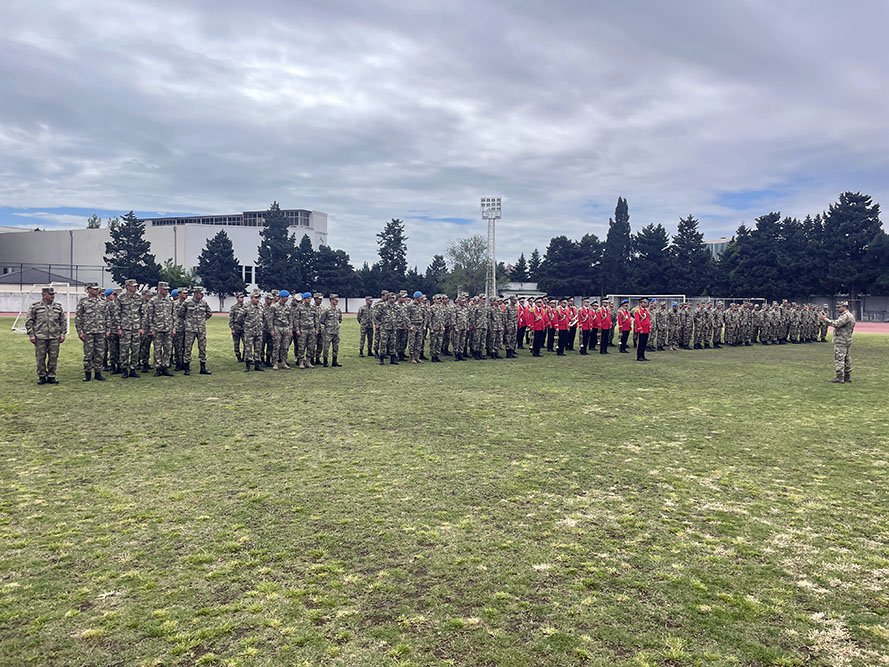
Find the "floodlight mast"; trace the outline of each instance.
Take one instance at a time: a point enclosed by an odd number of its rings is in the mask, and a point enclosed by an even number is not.
[[[481,214],[483,219],[487,221],[487,264],[485,294],[487,304],[491,304],[496,296],[496,266],[495,243],[495,222],[501,218],[501,197],[483,197],[481,200]]]

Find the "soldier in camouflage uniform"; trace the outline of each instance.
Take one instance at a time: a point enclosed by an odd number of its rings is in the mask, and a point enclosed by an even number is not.
[[[278,296],[278,290],[274,289],[266,295],[264,311],[263,330],[263,339],[261,360],[265,367],[270,368],[272,365],[274,346],[273,328],[271,307],[277,302]]]
[[[243,361],[242,349],[244,342],[244,332],[242,327],[239,323],[242,319],[240,314],[246,306],[244,300],[245,294],[242,292],[235,293],[236,302],[232,306],[229,313],[229,326],[232,338],[234,352],[238,362]]]
[[[517,300],[515,295],[510,295],[507,304],[504,309],[504,343],[506,350],[506,358],[517,358],[516,351],[517,344],[518,320],[518,315]]]
[[[183,327],[177,326],[172,339],[172,359],[176,370],[182,371],[184,368],[185,331]],[[174,306],[174,316],[175,322],[179,323],[179,315],[183,305],[186,301],[189,295],[187,289],[183,288],[173,289],[171,293]]]
[[[87,287],[87,296],[80,300],[77,306],[75,321],[76,332],[83,343],[83,357],[84,381],[90,381],[94,372],[95,379],[101,381],[105,380],[101,373],[106,339],[110,332],[107,328],[106,305],[105,301],[99,298],[99,286],[95,283],[89,283]]]
[[[333,293],[328,296],[329,306],[321,312],[320,324],[322,331],[323,348],[322,367],[328,367],[328,352],[331,352],[331,367],[338,367],[342,366],[338,362],[338,351],[340,339],[340,331],[343,314],[338,307],[338,295]]]
[[[192,290],[193,294],[192,298],[181,305],[178,314],[180,322],[176,328],[183,327],[185,332],[185,343],[183,361],[185,375],[191,375],[190,364],[195,340],[197,340],[201,376],[213,374],[207,369],[207,352],[206,321],[212,317],[212,310],[203,298],[204,290],[202,286],[196,286]]]
[[[712,344],[713,349],[720,349],[723,336],[723,329],[725,320],[724,315],[724,302],[720,302],[711,310],[711,316]]]
[[[359,307],[356,318],[360,329],[359,356],[364,357],[365,340],[367,343],[368,356],[373,355],[373,348],[374,336],[372,310],[373,308],[373,298],[366,295],[364,304]]]
[[[852,338],[856,322],[847,302],[840,302],[838,306],[839,316],[835,319],[830,319],[823,315],[819,316],[821,320],[834,328],[835,378],[830,381],[837,383],[848,383],[852,381],[851,374],[852,370],[851,355]]]
[[[373,355],[375,358],[379,357],[379,332],[378,325],[380,318],[382,308],[388,303],[388,290],[382,290],[380,300],[374,304],[371,310],[371,321],[373,325],[375,334],[373,344]]]
[[[106,328],[109,332],[106,342],[103,363],[103,370],[110,371],[112,375],[120,373],[120,361],[118,310],[117,299],[119,295],[117,291],[111,288],[107,288],[103,294],[106,305],[105,309],[106,317]]]
[[[139,362],[141,372],[149,372],[151,364],[151,350],[153,342],[153,338],[149,335],[147,331],[143,329],[143,333],[140,340],[139,353]],[[153,299],[155,295],[152,290],[146,288],[141,292],[143,321],[144,326],[144,316],[147,311],[148,304]]]
[[[442,361],[440,357],[442,353],[443,344],[448,314],[447,308],[443,302],[443,295],[437,294],[433,296],[433,302],[429,312],[430,352],[431,361],[435,363]]]
[[[491,357],[495,359],[501,359],[500,351],[503,343],[503,331],[504,327],[503,320],[503,312],[501,302],[498,297],[494,297],[490,306],[487,311],[488,315],[488,337],[489,345],[487,348]]]
[[[143,328],[153,340],[154,350],[155,376],[174,376],[169,370],[172,351],[172,340],[179,323],[177,314],[178,310],[168,293],[169,286],[168,282],[160,281],[157,287],[157,293],[143,310]]]
[[[442,336],[442,347],[441,354],[445,356],[451,356],[452,352],[449,350],[453,330],[455,306],[450,300],[448,294],[441,294],[441,299],[444,312],[444,330]]]
[[[401,291],[396,302],[396,334],[395,345],[396,353],[400,361],[406,360],[409,328],[408,304],[411,300],[406,291]]]
[[[54,302],[55,294],[54,288],[46,287],[41,290],[41,300],[31,304],[26,322],[26,329],[28,337],[35,348],[36,365],[39,385],[50,384],[57,384],[56,373],[60,344],[64,342],[68,330],[65,312],[61,305]]]
[[[298,365],[300,369],[313,368],[314,355],[310,349],[311,341],[313,341],[315,336],[314,326],[314,311],[311,303],[311,299],[305,297],[306,292],[300,295],[303,299],[299,303],[296,310],[296,328],[299,341],[299,356]]]
[[[273,347],[272,354],[272,370],[289,369],[287,361],[293,328],[293,322],[291,308],[289,302],[290,294],[288,290],[279,290],[276,302],[269,307],[269,318],[271,319]]]
[[[452,346],[456,361],[461,361],[465,360],[468,326],[468,319],[469,313],[465,294],[461,294],[457,298],[453,314],[454,316],[452,334]]]
[[[310,349],[315,365],[320,365],[323,345],[323,340],[320,322],[322,310],[323,293],[316,292],[310,296],[314,298],[312,304],[314,319],[314,329],[315,335],[310,344]]]
[[[420,364],[420,356],[423,350],[423,330],[425,326],[425,312],[422,301],[424,296],[421,292],[417,291],[413,294],[413,299],[405,304],[405,311],[408,325],[407,332],[407,342],[406,347],[411,363]]]
[[[120,344],[120,364],[122,372],[122,378],[138,378],[137,367],[139,363],[139,354],[141,339],[144,333],[142,326],[143,299],[137,292],[137,283],[135,279],[126,279],[125,284],[125,291],[114,303],[117,310],[118,336]]]
[[[384,365],[386,356],[389,356],[391,365],[399,365],[398,356],[396,352],[396,328],[399,315],[397,310],[396,297],[395,293],[389,293],[377,313],[375,321],[379,346],[379,365]]]
[[[818,316],[819,322],[819,334],[818,338],[819,342],[827,342],[828,324],[826,321],[830,314],[830,309],[828,304],[823,304]]]
[[[258,290],[254,290],[251,295],[250,300],[238,314],[238,323],[244,334],[244,348],[243,357],[245,364],[245,372],[250,372],[252,363],[254,371],[263,371],[262,355],[264,308],[261,302],[262,293]]]
[[[679,344],[681,324],[679,306],[678,302],[672,302],[671,307],[666,316],[667,324],[667,343],[671,351],[676,351]]]

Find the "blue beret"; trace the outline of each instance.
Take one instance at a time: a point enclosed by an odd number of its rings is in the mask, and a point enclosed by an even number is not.
[[[622,300],[621,301],[621,305],[630,303],[628,299],[624,299]]]
[[[173,297],[177,297],[180,291],[178,288],[174,288],[171,292],[171,296]]]
[[[280,290],[278,294],[279,297],[287,298],[291,295],[290,294],[288,290]]]
[[[419,298],[423,296],[422,292],[418,290],[413,293],[413,298]]]
[[[103,293],[106,297],[112,294],[114,290],[112,289],[114,288],[106,288]]]
[[[308,299],[312,298],[312,293],[307,291],[307,292],[302,293],[303,300],[304,299]]]
[[[672,302],[672,305],[673,307],[677,307],[679,304],[676,302]]]

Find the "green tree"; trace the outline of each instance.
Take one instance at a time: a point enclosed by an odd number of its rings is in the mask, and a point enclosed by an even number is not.
[[[189,286],[194,282],[196,275],[193,271],[186,270],[184,266],[174,263],[171,257],[163,262],[161,269],[161,280],[168,282],[171,288],[177,288]]]
[[[349,260],[349,255],[342,250],[335,250],[322,244],[314,255],[315,288],[325,294],[336,293],[343,297],[355,296],[357,290],[357,282],[354,269]]]
[[[404,223],[401,219],[392,218],[385,226],[382,232],[377,234],[380,260],[378,264],[385,280],[391,282],[393,286],[403,283],[407,266],[406,255],[407,249],[406,244],[407,238],[404,233]]]
[[[579,246],[583,256],[584,276],[579,294],[586,295],[603,294],[604,286],[602,264],[604,245],[595,234],[588,233],[583,236],[579,242]]]
[[[704,243],[702,233],[698,231],[698,221],[690,214],[688,218],[680,219],[676,235],[672,238],[672,269],[670,273],[670,280],[671,290],[693,296],[706,295],[712,280],[713,260],[712,255]]]
[[[101,228],[101,218],[93,212],[87,219],[87,229],[97,229]]]
[[[529,258],[528,273],[529,281],[538,281],[539,277],[538,275],[542,260],[541,256],[537,248],[534,248]]]
[[[580,244],[562,235],[551,239],[539,271],[538,288],[552,295],[567,297],[583,294],[589,287],[588,283],[589,273],[589,262]]]
[[[450,242],[446,251],[446,256],[450,266],[450,273],[446,282],[448,294],[454,294],[459,290],[466,291],[473,295],[484,294],[486,284],[487,262],[487,239],[480,235],[473,235]]]
[[[881,229],[874,237],[869,244],[866,262],[872,277],[870,289],[873,293],[883,295],[889,295],[889,235]]]
[[[831,205],[824,219],[824,247],[826,251],[826,284],[833,293],[849,293],[850,299],[855,300],[862,289],[867,288],[869,280],[869,268],[865,260],[870,243],[882,228],[879,216],[879,204],[872,203],[871,197],[860,193],[843,192],[837,203]]]
[[[208,239],[199,257],[197,272],[206,290],[218,296],[220,310],[223,310],[225,297],[245,289],[241,268],[234,254],[233,245],[225,230],[221,230],[213,237]]]
[[[368,296],[377,297],[384,288],[381,272],[376,264],[372,267],[365,261],[362,266],[355,273],[357,285],[357,289],[361,292],[361,296]]]
[[[609,227],[605,242],[602,265],[606,293],[626,292],[630,286],[630,260],[632,248],[631,233],[627,200],[619,196],[616,207],[614,219],[609,219]]]
[[[510,274],[510,279],[515,282],[529,282],[529,271],[528,264],[523,253],[521,253]]]
[[[150,253],[150,242],[144,238],[145,223],[137,218],[133,211],[129,211],[117,224],[110,228],[111,241],[106,242],[103,260],[108,266],[107,270],[111,273],[116,283],[122,285],[127,278],[133,278],[140,284],[156,284],[160,279],[160,268],[154,255]]]
[[[305,285],[307,290],[315,288],[318,279],[317,272],[317,254],[313,249],[311,241],[307,234],[304,234],[293,256],[293,268],[294,270],[292,287],[297,288],[301,285]]]
[[[444,255],[436,254],[426,270],[425,275],[425,288],[429,293],[433,294],[442,292],[448,275],[448,270]]]
[[[279,288],[297,287],[301,281],[295,267],[294,258],[297,249],[294,236],[290,234],[288,223],[276,200],[264,215],[264,225],[260,232],[261,242],[258,248],[258,259],[256,265],[256,275],[254,279],[259,287],[264,290]]]
[[[671,289],[667,282],[670,269],[669,239],[665,228],[660,224],[648,224],[632,237],[633,253],[630,265],[633,290],[639,293],[664,294]]]

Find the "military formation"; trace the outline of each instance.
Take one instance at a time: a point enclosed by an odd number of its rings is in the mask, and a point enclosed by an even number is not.
[[[647,361],[646,352],[715,349],[738,346],[796,344],[827,341],[828,326],[836,327],[835,339],[847,346],[837,353],[837,378],[851,382],[849,349],[854,320],[846,306],[837,320],[830,320],[827,303],[821,308],[784,301],[771,303],[675,302],[641,299],[633,308],[626,298],[620,304],[584,299],[578,308],[574,300],[512,296],[488,300],[482,295],[459,294],[455,300],[446,295],[384,291],[378,299],[368,296],[357,312],[360,357],[373,357],[380,365],[431,362],[518,358],[517,350],[529,348],[532,357],[542,357],[544,351],[563,356],[569,352],[608,354],[617,333],[619,353],[628,353],[631,341],[638,361]],[[127,280],[123,291],[107,290],[102,294],[94,283],[77,305],[75,328],[83,346],[84,381],[105,380],[104,371],[131,379],[151,370],[151,349],[155,376],[173,376],[173,370],[189,375],[196,342],[201,375],[207,375],[207,321],[212,315],[201,286],[170,291],[167,283],[161,281],[154,290],[139,290],[135,280]],[[282,290],[237,295],[228,317],[234,355],[247,372],[296,368],[338,367],[342,317],[338,295],[328,294],[328,306],[322,306],[324,294]],[[66,320],[51,288],[44,288],[41,300],[32,306],[26,327],[36,349],[39,384],[55,384],[58,346],[66,334]]]

